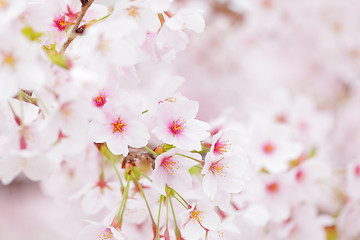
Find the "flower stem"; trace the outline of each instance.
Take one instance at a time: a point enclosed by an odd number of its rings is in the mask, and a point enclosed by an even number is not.
[[[69,36],[65,43],[63,45],[60,51],[60,53],[64,53],[72,41],[79,35],[76,31],[78,28],[81,22],[87,11],[91,5],[94,1],[95,0],[89,0],[81,6],[81,10],[79,15]]]
[[[184,208],[188,209],[188,208],[179,198],[174,195],[174,197],[180,204],[184,206]]]
[[[158,154],[148,147],[146,146],[142,147],[144,148],[152,154],[154,154],[152,155],[156,158],[158,155]]]
[[[156,240],[157,240],[161,239],[159,237],[160,222],[161,206],[162,202],[164,198],[164,195],[162,195],[160,196],[159,209],[158,216],[157,227]]]
[[[138,181],[134,172],[133,172],[134,176],[134,179],[140,190],[140,192],[145,201],[146,204],[152,221],[154,224],[155,222],[152,215],[148,202],[146,198],[145,194],[141,185]],[[133,168],[133,171],[136,171],[138,170],[135,168]]]
[[[119,226],[120,230],[121,228],[121,227],[123,219],[123,215],[125,208],[126,203],[128,195],[130,183],[131,179],[130,180],[130,175],[128,175],[127,182],[127,184],[125,188],[122,200],[120,206],[119,211],[117,215],[118,216],[120,217]]]
[[[194,158],[190,157],[189,156],[178,153],[175,154],[181,156],[182,156],[193,160],[201,164],[203,162]]]
[[[184,201],[186,205],[189,205],[185,199],[176,191],[173,189],[171,190],[173,191],[180,197],[182,201]],[[174,196],[175,198],[175,195]],[[187,208],[187,207],[186,206],[186,208]]]
[[[175,226],[177,227],[176,219],[174,210],[173,205],[171,199],[171,195],[169,195],[169,200],[172,212]]]
[[[124,190],[124,186],[121,178],[116,166],[114,161],[110,158],[111,159],[109,159],[114,169],[115,170],[119,180],[121,187],[121,192],[125,191]]]

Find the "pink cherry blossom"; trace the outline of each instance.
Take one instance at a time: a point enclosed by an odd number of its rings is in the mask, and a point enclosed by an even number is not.
[[[165,195],[165,189],[166,185],[181,192],[187,191],[191,188],[192,184],[192,178],[188,170],[197,163],[189,158],[193,158],[199,161],[201,160],[201,155],[184,151],[175,148],[161,154],[156,158],[155,163],[155,168],[153,174],[153,184],[154,188],[158,190],[161,194]]]
[[[121,240],[125,239],[121,233],[118,230],[111,226],[103,223],[95,223],[95,222],[90,224],[84,228],[82,230],[79,234],[77,238],[77,240]]]
[[[189,209],[182,213],[181,217],[182,221],[181,232],[185,238],[198,239],[205,236],[206,231],[211,230],[218,230],[220,223],[220,218],[210,206],[206,202],[202,201],[197,203],[193,203]]]
[[[228,193],[235,193],[240,192],[244,184],[245,177],[244,174],[246,170],[248,160],[245,154],[240,152],[234,153],[232,154],[216,155],[210,152],[205,156],[205,164],[202,170],[201,174],[204,174],[203,183],[203,187],[204,191],[210,198],[214,198],[218,188]]]
[[[159,107],[157,115],[158,121],[160,126],[154,128],[152,132],[161,140],[168,144],[174,145],[178,148],[185,150],[194,150],[201,151],[201,145],[200,141],[205,139],[211,134],[207,131],[211,128],[208,124],[202,121],[195,119],[195,117],[198,111],[198,103],[193,101],[187,100],[183,100],[175,103],[167,102],[162,103]]]
[[[125,102],[121,103],[113,101],[108,103],[101,109],[104,113],[104,118],[97,120],[95,120],[90,123],[89,130],[90,135],[94,142],[101,143],[106,142],[108,147],[113,154],[127,156],[129,151],[127,146],[138,148],[145,146],[148,143],[149,135],[147,128],[142,122],[140,118],[140,112],[133,108]],[[126,99],[126,95],[122,97]]]

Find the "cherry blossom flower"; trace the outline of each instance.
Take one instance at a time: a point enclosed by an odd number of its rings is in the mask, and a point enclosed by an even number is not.
[[[106,142],[109,149],[113,154],[127,156],[129,151],[128,146],[137,148],[145,146],[147,144],[150,137],[146,126],[140,121],[140,112],[136,111],[136,109],[131,108],[131,105],[128,105],[126,101],[124,103],[112,101],[106,104],[102,109],[106,116],[102,119],[92,121],[89,126],[89,133],[94,142],[101,143]],[[124,94],[123,99],[126,99],[127,92],[123,92]]]
[[[0,3],[0,25],[4,25],[9,22],[20,16],[20,15],[26,8],[26,1],[24,0],[15,1],[7,0],[2,0]]]
[[[299,157],[303,148],[301,144],[291,140],[292,132],[291,128],[281,125],[266,124],[262,125],[263,124],[258,125],[254,123],[253,130],[253,140],[248,152],[250,157],[251,161],[259,167],[265,167],[265,169],[273,173],[281,172],[286,170],[289,166],[289,162]]]
[[[165,189],[166,185],[181,192],[186,191],[190,189],[192,185],[192,178],[188,170],[197,163],[189,158],[193,158],[199,161],[201,160],[201,155],[184,151],[175,148],[161,154],[156,158],[155,163],[155,168],[153,174],[153,185],[161,194],[165,195]]]
[[[168,144],[170,144],[184,150],[194,150],[201,151],[201,145],[200,141],[205,139],[211,134],[207,131],[211,128],[207,123],[196,119],[194,119],[198,111],[198,103],[193,101],[185,100],[174,103],[169,102],[165,102],[159,106],[157,116],[160,126],[154,128],[152,132],[161,140]]]
[[[12,97],[18,93],[19,89],[36,90],[43,86],[47,75],[45,64],[44,57],[38,49],[37,44],[29,41],[18,32],[14,31],[14,29],[8,29],[9,26],[5,26],[0,29],[0,37],[2,41],[0,48],[0,99],[3,100]],[[13,38],[7,38],[10,34]],[[25,51],[28,54],[24,54]]]
[[[206,155],[205,160],[205,164],[200,174],[204,174],[203,183],[203,187],[204,191],[212,200],[217,192],[218,188],[228,193],[236,193],[241,191],[244,184],[244,174],[246,170],[247,164],[247,158],[245,154],[240,152],[235,153],[231,154],[220,155],[216,155],[210,152]]]
[[[87,186],[79,192],[83,194],[81,204],[83,211],[87,214],[96,214],[100,211],[105,207],[109,209],[116,207],[119,202],[121,198],[121,194],[117,190],[121,188],[118,186],[118,182],[111,181],[111,182],[107,181],[101,177],[95,185]]]
[[[181,217],[182,221],[181,232],[185,238],[198,239],[203,236],[205,236],[206,231],[211,230],[218,230],[220,223],[220,218],[210,206],[205,202],[199,202],[197,203],[193,203],[189,209],[182,213]]]
[[[121,240],[125,239],[121,233],[118,230],[111,226],[103,223],[95,223],[95,222],[90,224],[84,228],[82,230],[79,234],[76,240]]]
[[[157,51],[160,56],[162,60],[168,62],[172,60],[176,57],[176,53],[182,50],[184,50],[189,41],[189,39],[185,32],[186,29],[189,29],[199,33],[203,31],[205,26],[204,21],[198,11],[190,9],[183,9],[166,21],[164,27],[163,25],[156,39],[156,46],[159,46]]]

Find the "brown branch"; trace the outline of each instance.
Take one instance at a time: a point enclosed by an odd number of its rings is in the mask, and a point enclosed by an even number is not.
[[[64,53],[72,41],[79,35],[80,35],[77,31],[82,20],[87,11],[91,5],[94,1],[95,0],[81,0],[81,2],[82,4],[80,13],[73,27],[71,32],[68,37],[68,38],[61,48],[60,53]]]

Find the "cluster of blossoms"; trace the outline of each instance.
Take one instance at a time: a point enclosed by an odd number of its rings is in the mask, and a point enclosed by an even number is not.
[[[133,239],[172,239],[211,240],[215,239],[332,240],[354,240],[360,238],[360,163],[356,144],[360,142],[358,122],[359,114],[352,112],[359,102],[358,67],[355,63],[360,49],[351,37],[355,27],[335,14],[334,9],[350,11],[353,6],[346,6],[338,0],[321,0],[314,7],[309,0],[290,5],[286,0],[229,1],[185,0],[0,0],[0,180],[5,186],[22,177],[39,182],[43,193],[73,208],[73,219],[56,223],[65,226],[59,239]],[[207,33],[194,36],[195,51],[184,51],[189,42],[189,34],[204,32],[205,25],[204,16],[208,23]],[[306,21],[322,23],[312,29],[305,26],[304,17],[297,9],[307,12]],[[348,61],[347,66],[337,66],[339,59]],[[314,49],[313,56],[303,49],[310,46]],[[354,143],[345,147],[348,135]],[[336,43],[334,35],[345,42]],[[328,88],[330,93],[318,94]]]

